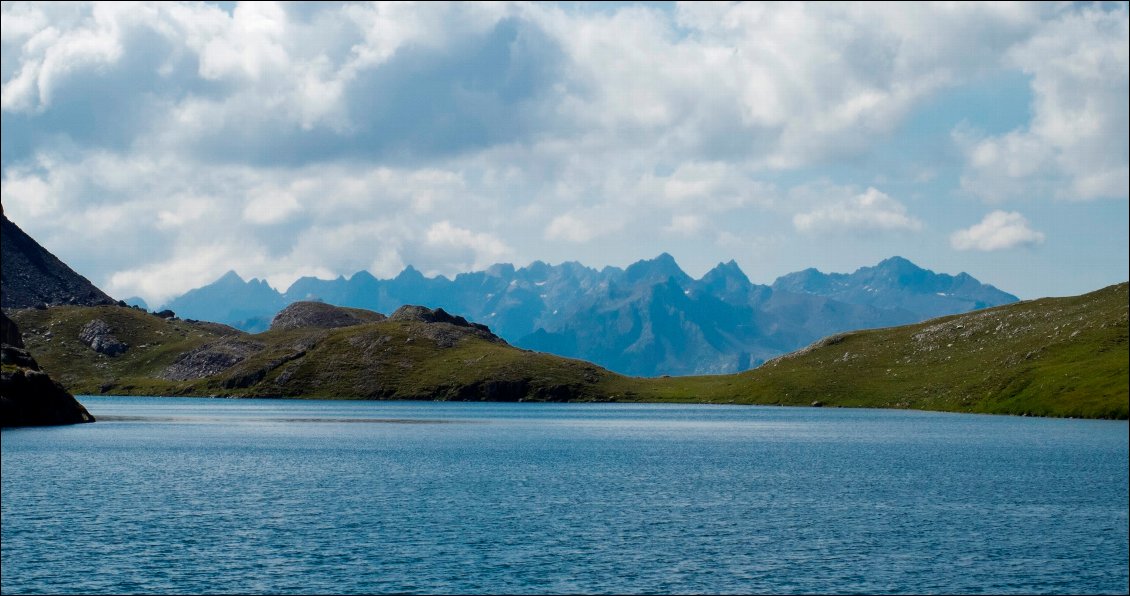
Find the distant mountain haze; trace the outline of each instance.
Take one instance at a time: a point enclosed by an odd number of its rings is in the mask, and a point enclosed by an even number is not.
[[[820,272],[812,269],[785,275],[770,285],[753,284],[734,261],[720,264],[697,280],[684,273],[671,255],[664,253],[654,259],[638,261],[624,269],[609,267],[599,270],[573,262],[552,265],[539,261],[520,268],[504,262],[482,271],[428,278],[410,265],[393,279],[378,279],[366,271],[331,280],[303,277],[282,294],[260,279],[244,280],[232,271],[211,284],[188,292],[164,305],[183,318],[220,322],[253,332],[267,330],[274,315],[291,303],[310,300],[389,313],[406,304],[420,304],[454,313],[486,326],[515,346],[586,360],[623,374],[646,376],[730,373],[744,370],[832,334],[852,330],[900,325],[1017,301],[1016,297],[962,273],[955,276],[935,273],[897,256],[849,274]]]

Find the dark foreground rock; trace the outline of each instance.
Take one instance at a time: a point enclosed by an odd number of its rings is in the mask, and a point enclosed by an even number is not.
[[[40,369],[35,360],[22,346],[17,326],[1,313],[5,342],[0,348],[3,367],[0,377],[0,426],[7,427],[56,425],[93,422],[94,418],[69,392]],[[14,340],[12,345],[7,340]]]

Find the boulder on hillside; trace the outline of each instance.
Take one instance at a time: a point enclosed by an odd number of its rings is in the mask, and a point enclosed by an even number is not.
[[[346,308],[313,301],[300,301],[289,305],[275,316],[270,325],[270,330],[282,330],[306,328],[314,328],[327,329],[345,327],[386,320],[386,316],[380,313],[360,309]]]
[[[112,357],[119,355],[127,351],[129,347],[126,343],[120,341],[114,336],[111,328],[106,322],[100,319],[93,319],[83,327],[79,335],[79,340],[84,344],[99,353]]]
[[[431,309],[423,306],[413,305],[406,305],[399,308],[388,318],[392,321],[413,321],[429,323],[448,323],[456,326],[473,328],[489,332],[489,328],[485,325],[467,321],[464,317],[450,314],[441,308]]]
[[[449,314],[441,308],[431,309],[423,306],[413,305],[406,305],[399,308],[389,317],[389,321],[400,322],[418,322],[430,324],[424,335],[442,347],[450,347],[455,344],[457,340],[468,335],[473,335],[492,342],[505,344],[506,342],[492,332],[488,326],[467,321],[464,317]]]
[[[265,346],[261,343],[234,336],[193,349],[178,356],[175,361],[164,370],[160,377],[167,380],[179,381],[200,379],[219,374],[263,350]]]

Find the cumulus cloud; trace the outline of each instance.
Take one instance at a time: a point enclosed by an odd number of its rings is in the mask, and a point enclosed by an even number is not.
[[[1095,8],[1064,14],[1008,53],[1010,61],[1032,77],[1033,115],[1030,125],[998,136],[977,136],[975,131],[958,131],[957,136],[967,150],[967,171],[962,181],[964,189],[993,201],[1033,194],[1071,200],[1087,200],[1105,197],[1126,198],[1130,192],[1128,117],[1130,110],[1130,21],[1125,3],[1113,10]]]
[[[968,250],[989,251],[1004,250],[1024,246],[1031,246],[1043,243],[1046,235],[1030,228],[1027,219],[1019,213],[996,210],[986,215],[981,222],[966,229],[955,231],[950,238],[951,246],[957,250]]]
[[[901,202],[867,185],[878,179],[834,181],[852,190],[796,205],[783,192],[842,158],[865,160],[939,90],[970,84],[1007,69],[1032,75],[1034,120],[1022,129],[997,137],[971,130],[962,140],[968,152],[967,189],[1008,198],[1035,183],[1086,198],[1126,191],[1125,7],[1102,11],[1046,4],[680,4],[669,10],[645,4],[602,8],[544,3],[239,3],[230,8],[210,3],[4,3],[1,40],[3,201],[7,213],[76,268],[121,295],[140,294],[153,304],[232,269],[282,285],[299,274],[350,274],[362,268],[389,276],[408,263],[428,272],[451,274],[500,259],[589,259],[596,264],[667,250],[656,241],[739,246],[730,239],[762,236],[793,224],[794,230],[918,230],[926,227]],[[723,253],[701,259],[712,263],[735,256]]]
[[[802,232],[845,231],[916,231],[922,229],[923,225],[921,221],[909,215],[905,205],[872,187],[863,192],[848,199],[822,205],[809,212],[799,213],[793,217],[794,228]]]
[[[695,236],[707,227],[708,222],[706,218],[700,215],[694,214],[682,214],[672,216],[670,224],[664,227],[665,231],[676,234],[686,236]]]
[[[301,207],[295,196],[284,191],[270,191],[259,193],[250,199],[243,211],[243,219],[251,224],[265,225],[276,224],[285,221],[300,211]]]
[[[609,214],[607,209],[589,209],[575,211],[554,217],[546,227],[545,234],[548,239],[564,241],[574,243],[586,243],[623,229],[624,222],[618,220]]]
[[[481,269],[512,256],[512,250],[503,242],[492,234],[472,231],[443,220],[430,226],[424,236],[426,248],[453,254],[441,260],[445,262],[455,261],[460,264],[464,270]]]

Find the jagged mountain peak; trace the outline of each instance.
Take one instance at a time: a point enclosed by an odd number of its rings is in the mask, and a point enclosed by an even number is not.
[[[359,270],[352,275],[348,280],[353,283],[362,282],[374,282],[378,280],[373,274],[366,270]]]
[[[732,259],[727,262],[721,262],[705,274],[700,280],[704,283],[709,284],[717,280],[733,280],[747,284],[751,283],[749,279],[736,262]]]
[[[421,280],[425,279],[424,275],[413,266],[414,265],[408,264],[394,279],[397,281],[408,281]]]
[[[898,270],[921,270],[922,268],[906,258],[897,255],[885,259],[881,261],[874,267],[875,269]]]
[[[670,278],[675,278],[678,282],[690,281],[689,277],[679,266],[675,260],[669,253],[664,252],[651,260],[640,260],[628,266],[624,271],[625,280],[631,283],[648,282],[661,283]]]
[[[245,279],[234,270],[230,270],[213,282],[209,286],[228,288],[232,288],[247,287],[257,289],[261,289],[274,290],[265,279],[253,278]]]
[[[496,263],[487,268],[485,272],[487,276],[509,279],[513,278],[516,271],[514,265],[510,263]]]
[[[228,271],[216,280],[213,284],[230,284],[234,283],[243,284],[247,282],[233,269]]]

